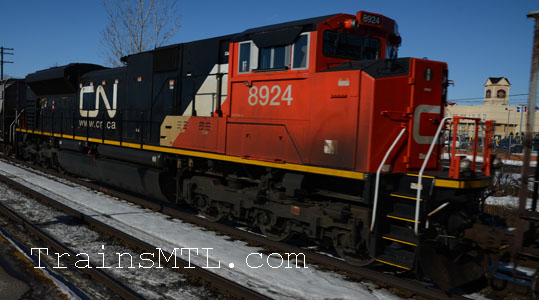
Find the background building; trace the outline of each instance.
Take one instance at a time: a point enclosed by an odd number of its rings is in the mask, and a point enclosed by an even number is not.
[[[489,77],[484,86],[484,101],[483,105],[477,105],[473,106],[463,105],[451,104],[446,107],[446,116],[460,116],[480,118],[482,120],[495,120],[494,133],[495,137],[504,137],[509,136],[518,137],[525,132],[527,113],[527,106],[513,106],[509,105],[509,92],[511,84],[505,77]],[[473,136],[473,122],[467,121],[462,123],[459,128],[459,133],[464,135]],[[539,132],[539,123],[538,119],[539,115],[536,114],[535,128],[534,132]]]

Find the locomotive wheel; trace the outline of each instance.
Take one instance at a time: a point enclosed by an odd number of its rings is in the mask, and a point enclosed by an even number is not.
[[[334,239],[334,247],[340,257],[350,264],[357,266],[364,266],[372,263],[375,259],[369,255],[366,249],[363,253],[360,249],[352,249],[342,244],[346,244],[346,240],[348,235],[344,234],[340,234],[337,238]]]
[[[210,206],[200,210],[200,213],[207,219],[212,222],[218,222],[222,220],[226,217],[226,214],[223,214],[220,210],[218,206],[217,206],[211,205],[213,206]]]
[[[67,174],[66,170],[62,167],[60,166],[58,166],[57,169],[58,172],[63,175]]]
[[[352,265],[359,266],[364,266],[368,265],[374,261],[374,258],[367,256],[361,255],[356,253],[357,251],[346,248],[339,247],[335,247],[336,250],[340,257],[350,264]]]
[[[201,195],[196,195],[194,201],[190,204],[195,208],[207,219],[212,222],[218,222],[224,219],[227,216],[221,210],[217,204],[212,203],[212,201],[205,196]]]
[[[45,169],[49,169],[50,167],[50,165],[47,159],[46,158],[42,158],[40,161],[40,166]]]
[[[292,233],[287,225],[287,221],[284,219],[278,217],[275,221],[275,217],[272,218],[268,213],[264,213],[259,215],[259,228],[262,233],[269,239],[273,241],[286,241],[291,237]]]

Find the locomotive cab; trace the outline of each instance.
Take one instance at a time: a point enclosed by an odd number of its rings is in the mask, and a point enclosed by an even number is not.
[[[379,262],[408,270],[415,269],[419,265],[436,265],[453,273],[463,270],[458,263],[451,266],[434,258],[420,261],[417,253],[431,253],[435,243],[422,243],[440,234],[433,228],[465,228],[477,221],[473,216],[479,212],[479,200],[484,189],[490,182],[490,171],[479,172],[458,170],[459,162],[452,162],[451,173],[441,168],[442,147],[436,137],[445,126],[444,111],[447,96],[448,72],[446,63],[413,58],[396,58],[401,39],[394,21],[380,15],[360,11],[355,15],[337,15],[291,24],[253,29],[236,36],[231,45],[229,95],[224,111],[229,118],[226,149],[228,154],[249,159],[327,167],[336,170],[351,170],[364,175],[363,182],[339,182],[314,180],[313,190],[346,203],[359,191],[362,197],[356,200],[365,204],[372,209],[355,211],[356,215],[370,214],[369,222],[363,216],[361,224],[355,228],[355,237],[339,231],[330,234],[340,255],[352,263],[365,264],[373,257]],[[446,289],[463,283],[437,277]],[[456,218],[455,214],[467,215],[464,219]],[[351,194],[343,195],[337,192],[344,190]],[[425,272],[430,274],[432,269],[425,267]]]

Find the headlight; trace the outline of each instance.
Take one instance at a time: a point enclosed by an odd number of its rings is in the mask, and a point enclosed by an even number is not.
[[[471,167],[472,161],[466,158],[462,158],[460,162],[460,171],[462,172],[466,172],[470,171]]]
[[[496,156],[494,156],[492,160],[492,167],[493,169],[497,169],[501,168],[503,164],[501,160],[501,159]]]

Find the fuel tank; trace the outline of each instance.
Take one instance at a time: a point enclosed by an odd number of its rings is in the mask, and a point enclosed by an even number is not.
[[[60,165],[68,172],[83,177],[88,178],[131,192],[149,197],[157,200],[166,201],[168,200],[162,188],[165,186],[166,178],[165,171],[159,169],[106,158],[95,158],[94,156],[70,151],[66,150],[58,151],[58,158]]]

